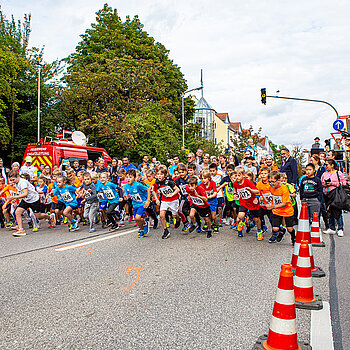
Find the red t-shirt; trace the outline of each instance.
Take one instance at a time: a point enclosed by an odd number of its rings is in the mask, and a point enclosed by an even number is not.
[[[214,194],[214,192],[218,192],[217,191],[216,183],[215,182],[211,180],[208,185],[208,187],[205,186],[203,182],[198,186],[201,187],[205,190],[207,197],[208,197]],[[212,199],[208,199],[208,200],[212,200],[216,198],[210,198]]]
[[[156,181],[154,185],[154,190],[159,192],[161,196],[161,200],[167,202],[173,201],[179,199],[179,194],[173,195],[173,194],[175,190],[175,183],[171,180],[166,179],[166,180],[161,181],[157,180]]]
[[[203,201],[202,199],[195,195],[194,191],[190,191],[190,190],[187,184],[186,186],[186,190],[190,198],[190,205],[195,205],[201,208],[205,208],[209,207],[209,203],[207,201]],[[197,186],[196,190],[199,195],[203,197],[208,197],[204,188],[200,186]]]
[[[253,201],[255,198],[255,194],[251,193],[247,188],[251,188],[256,190],[258,188],[250,180],[245,178],[242,184],[238,184],[236,180],[233,184],[233,188],[237,189],[237,193],[239,197],[239,206],[243,206],[249,210],[259,210],[259,203],[255,204],[254,205]]]

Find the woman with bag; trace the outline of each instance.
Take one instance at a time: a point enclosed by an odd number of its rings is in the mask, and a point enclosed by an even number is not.
[[[332,191],[338,187],[342,185],[346,185],[346,180],[344,174],[340,171],[337,163],[332,159],[328,159],[325,164],[326,168],[326,172],[322,175],[321,179],[324,190],[325,197],[328,209],[329,217],[328,221],[329,225],[329,228],[323,232],[326,234],[333,234],[337,233],[338,237],[343,237],[344,233],[344,223],[343,219],[342,210],[332,207],[331,203],[327,203],[327,198],[331,198]],[[338,231],[336,231],[336,223],[338,227]]]

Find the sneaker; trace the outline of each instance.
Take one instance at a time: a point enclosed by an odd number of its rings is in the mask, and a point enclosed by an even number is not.
[[[257,231],[257,240],[259,241],[263,240],[264,236],[263,238],[263,231],[261,230],[259,231]]]
[[[243,237],[243,233],[242,230],[238,230],[238,237]]]
[[[212,232],[213,231],[209,230],[207,232],[207,238],[211,238],[212,236]]]
[[[233,222],[233,223],[230,228],[236,230],[238,229],[238,226],[236,222]]]
[[[108,228],[107,227],[107,221],[102,221],[102,229]]]
[[[64,217],[63,223],[66,224],[68,223],[68,218],[66,217]]]
[[[55,215],[53,212],[51,215],[50,213],[49,224],[49,228],[55,227],[56,220],[55,219]]]
[[[111,232],[115,231],[119,229],[119,225],[117,223],[116,225],[112,225],[109,229],[110,233]]]
[[[219,223],[219,227],[222,227],[223,226],[223,222],[220,218],[218,225]]]
[[[323,233],[328,234],[332,234],[332,235],[336,234],[336,231],[329,228],[328,229],[323,231]]]
[[[218,233],[219,231],[219,226],[213,226],[213,231],[214,233]]]
[[[187,232],[189,229],[191,225],[187,222],[186,222],[183,227],[182,230],[183,232]]]
[[[26,234],[25,230],[23,229],[18,229],[17,231],[12,233],[13,236],[16,237],[25,236]]]
[[[206,224],[204,225],[203,226],[203,231],[207,231],[208,229],[208,225]]]
[[[68,230],[71,232],[73,232],[79,230],[79,227],[77,222],[75,220],[71,225],[70,229]]]
[[[225,224],[228,226],[230,226],[232,223],[233,219],[231,218],[229,218],[227,219]]]
[[[279,231],[276,238],[276,241],[279,242],[283,239],[285,233],[281,231]]]
[[[337,233],[338,237],[343,237],[344,235],[344,234],[343,230],[338,230]]]
[[[174,226],[175,228],[179,228],[180,224],[181,224],[181,220],[179,219],[175,220],[177,219],[174,219],[175,223]]]
[[[18,225],[15,223],[13,223],[10,228],[13,230],[18,230]]]
[[[156,230],[158,226],[159,221],[157,217],[156,217],[153,224],[153,229]]]
[[[196,229],[197,225],[191,224],[191,225],[188,231],[190,232],[188,233],[191,233]]]
[[[170,222],[166,222],[166,227],[169,228],[170,226]]]
[[[88,224],[87,220],[85,220],[82,222],[83,226],[87,226]]]
[[[145,233],[141,230],[139,230],[138,238],[142,238],[144,234]]]
[[[113,226],[113,223],[112,222],[108,220],[106,226],[105,225],[106,228],[109,227]]]
[[[128,218],[128,222],[132,222],[133,220],[133,216],[132,215]]]
[[[40,227],[35,226],[34,228],[33,226],[32,232],[38,232],[39,228]]]
[[[61,225],[61,221],[59,220],[57,220],[55,224],[57,226]]]
[[[163,234],[162,239],[166,239],[170,237],[170,231],[167,229],[165,229]]]
[[[237,226],[237,229],[240,231],[242,231],[244,226],[246,223],[246,218],[245,216],[244,220],[239,222]]]
[[[266,225],[263,225],[262,228],[263,233],[265,233],[268,229]]]
[[[13,222],[7,222],[5,226],[7,228],[11,228],[11,227],[13,224]]]
[[[95,224],[99,224],[101,220],[101,215],[100,211],[97,215],[97,217],[95,223]]]
[[[276,243],[277,235],[278,234],[272,234],[272,235],[269,240],[268,242],[271,243]]]
[[[94,228],[90,228],[89,233],[95,233],[96,231],[96,229]]]
[[[143,236],[146,236],[149,232],[149,223],[150,222],[146,221],[144,226],[143,227]]]
[[[197,233],[201,233],[202,231],[201,225],[197,225],[197,230],[196,228]]]

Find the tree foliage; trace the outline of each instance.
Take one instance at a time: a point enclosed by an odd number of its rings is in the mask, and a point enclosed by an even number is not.
[[[275,144],[271,141],[269,141],[270,148],[272,149],[273,153],[274,160],[276,165],[280,168],[280,167],[282,163],[281,151],[284,147],[285,148],[287,147],[283,145],[279,145]]]
[[[294,144],[291,151],[291,155],[297,162],[299,176],[301,176],[301,171],[304,166],[305,166],[307,159],[306,155],[303,151],[303,146],[300,144]]]

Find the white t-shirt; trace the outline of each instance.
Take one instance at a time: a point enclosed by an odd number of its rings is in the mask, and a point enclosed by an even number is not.
[[[33,203],[39,200],[40,199],[39,195],[36,191],[34,187],[31,183],[26,180],[21,178],[17,184],[16,183],[15,187],[18,191],[21,194],[24,189],[28,189],[28,193],[27,197],[21,199],[28,203]]]
[[[30,165],[30,166],[23,165],[20,169],[20,175],[25,174],[29,174],[30,178],[33,179],[35,177],[36,171],[37,170],[35,166]]]

